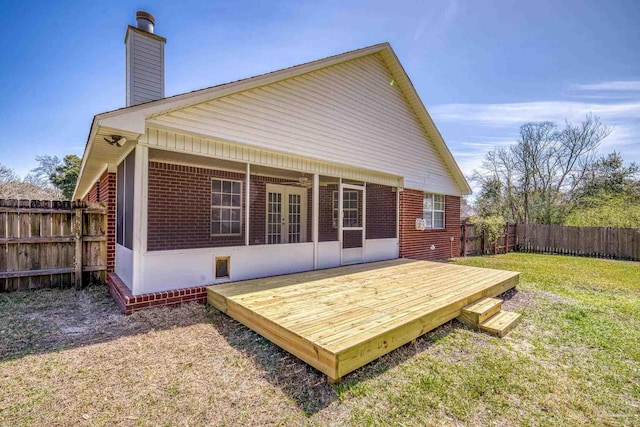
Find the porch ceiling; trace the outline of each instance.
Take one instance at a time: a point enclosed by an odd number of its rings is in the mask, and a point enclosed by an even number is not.
[[[86,163],[83,166],[83,171],[77,184],[76,190],[75,194],[77,198],[82,198],[90,189],[92,185],[107,168],[110,164],[114,168],[124,156],[132,149],[140,135],[138,134],[108,127],[96,126],[96,131],[87,147],[88,152],[85,152],[83,159]],[[105,141],[105,138],[111,139],[113,135],[124,136],[128,141],[121,147],[116,145],[112,145]]]

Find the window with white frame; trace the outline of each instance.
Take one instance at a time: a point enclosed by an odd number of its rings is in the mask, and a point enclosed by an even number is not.
[[[359,191],[351,191],[345,190],[343,193],[343,227],[360,227],[358,214],[359,204]],[[338,191],[333,191],[333,228],[337,228],[338,224],[339,202],[339,196]]]
[[[445,196],[436,194],[424,193],[423,212],[423,217],[426,222],[426,228],[431,229],[445,229]]]
[[[211,214],[211,233],[213,236],[230,235],[240,235],[242,215],[241,207],[242,193],[242,181],[218,179],[212,179]]]

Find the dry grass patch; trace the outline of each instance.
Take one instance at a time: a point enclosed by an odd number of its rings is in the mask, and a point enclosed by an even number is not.
[[[195,304],[174,309],[160,308],[139,312],[127,317],[119,315],[104,288],[96,287],[79,292],[68,290],[2,295],[0,309],[7,314],[0,337],[0,377],[3,383],[0,393],[0,422],[4,425],[245,425],[250,424],[271,425],[312,423],[307,415],[330,403],[336,394],[318,373],[215,310]]]

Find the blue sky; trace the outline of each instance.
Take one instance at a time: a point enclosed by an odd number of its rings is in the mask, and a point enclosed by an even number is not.
[[[640,161],[640,1],[407,1],[189,1],[129,1],[105,1],[5,2],[0,19],[0,44],[2,53],[0,111],[0,162],[23,175],[36,165],[35,155],[48,154],[62,156],[71,152],[81,156],[93,114],[124,106],[124,35],[127,24],[135,24],[135,10],[147,10],[156,16],[156,33],[166,37],[166,96],[255,75],[384,41],[391,43],[465,174],[470,174],[490,148],[515,142],[520,124],[529,121],[552,120],[562,124],[566,118],[577,122],[591,111],[616,130],[602,145],[601,153],[619,150],[628,161]]]

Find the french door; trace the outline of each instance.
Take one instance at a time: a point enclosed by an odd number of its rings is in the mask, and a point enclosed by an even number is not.
[[[266,244],[297,243],[306,242],[307,220],[307,189],[298,187],[271,184],[267,184],[266,195]]]
[[[338,203],[340,220],[338,221],[341,250],[341,264],[351,264],[364,262],[365,254],[366,198],[365,186],[348,184],[340,184],[339,200]]]

